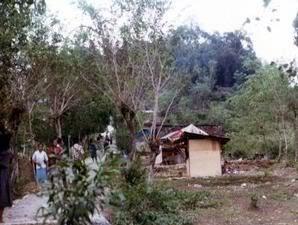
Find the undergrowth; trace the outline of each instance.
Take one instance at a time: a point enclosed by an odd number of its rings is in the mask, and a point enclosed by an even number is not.
[[[184,191],[178,190],[168,185],[157,183],[148,183],[148,176],[146,171],[138,160],[130,165],[127,165],[122,169],[120,177],[119,169],[120,163],[118,159],[107,160],[99,164],[99,168],[94,171],[90,171],[87,165],[83,162],[73,162],[69,159],[65,159],[59,163],[55,175],[50,178],[51,182],[48,191],[48,208],[41,209],[45,218],[56,218],[59,225],[79,225],[83,224],[88,225],[92,224],[91,217],[96,213],[96,209],[101,212],[105,212],[106,209],[111,209],[111,224],[116,225],[193,225],[196,214],[200,208],[218,207],[218,202],[214,200],[209,192],[203,191]]]
[[[177,190],[164,185],[147,184],[147,174],[144,168],[143,170],[139,162],[133,164],[128,168],[123,171],[124,179],[121,185],[121,191],[123,195],[123,199],[115,198],[113,199],[112,204],[115,208],[114,209],[115,215],[114,213],[112,224],[119,225],[192,225],[194,220],[191,212],[201,208],[215,207],[219,204],[213,200],[209,192],[202,191],[190,192]]]
[[[117,177],[119,170],[117,169],[119,163],[117,159],[103,160],[98,164],[98,168],[92,171],[88,167],[84,161],[76,161],[74,162],[68,158],[64,158],[55,169],[57,170],[50,178],[50,185],[46,193],[48,196],[48,208],[41,208],[40,211],[44,217],[45,221],[52,218],[56,219],[58,225],[92,225],[91,217],[98,211],[102,211],[107,202],[113,186],[113,178]]]

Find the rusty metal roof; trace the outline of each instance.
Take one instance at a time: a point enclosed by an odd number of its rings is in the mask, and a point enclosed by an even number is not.
[[[222,138],[226,138],[225,135],[223,127],[219,125],[203,124],[195,124],[193,125],[207,133],[211,136],[214,137]],[[176,125],[168,124],[164,124],[162,127],[160,134],[161,138],[162,137],[172,132],[180,130],[183,128],[188,126],[190,124],[182,124]],[[144,126],[146,128],[151,127],[151,123],[149,122],[147,123],[145,123]],[[157,124],[157,130],[160,128],[161,124]]]

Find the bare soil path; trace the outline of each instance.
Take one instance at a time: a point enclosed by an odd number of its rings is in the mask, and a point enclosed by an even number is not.
[[[5,224],[32,224],[36,223],[37,219],[36,215],[38,211],[39,207],[46,206],[47,201],[46,197],[39,196],[35,194],[29,194],[20,199],[14,201],[13,207],[9,208],[6,209],[4,213],[4,218]]]

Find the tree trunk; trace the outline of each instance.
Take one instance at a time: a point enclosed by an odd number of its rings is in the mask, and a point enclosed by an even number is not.
[[[62,138],[62,133],[61,120],[61,116],[56,117],[58,118],[55,118],[54,124],[55,122],[55,128],[57,137]]]
[[[282,126],[279,119],[279,116],[276,116],[276,122],[278,125],[278,130],[279,142],[279,146],[277,160],[279,163],[282,158],[282,138],[283,140],[282,135]]]
[[[280,135],[280,132],[279,135],[279,148],[277,160],[279,163],[282,157],[282,139]]]
[[[16,154],[14,154],[14,157],[12,163],[12,168],[10,180],[12,189],[15,194],[15,188],[14,188],[16,183],[17,183],[19,176],[19,168],[18,155]]]
[[[155,139],[151,140],[150,139],[149,144],[148,142],[151,151],[151,155],[150,162],[149,172],[148,177],[149,175],[148,182],[150,183],[152,182],[154,175],[154,170],[155,162],[157,157],[160,152],[159,146],[160,146],[159,142]]]
[[[126,122],[128,128],[129,134],[129,160],[132,161],[134,160],[136,151],[136,146],[135,135],[136,131],[135,128],[134,121],[129,121],[131,120],[127,121]]]
[[[285,146],[284,151],[284,155],[286,162],[288,159],[288,146],[287,137],[284,129],[283,132]]]
[[[268,156],[267,144],[265,131],[263,130],[262,136],[263,138],[263,149],[264,149],[267,156]]]
[[[286,162],[288,159],[288,144],[286,132],[286,127],[284,119],[284,116],[282,116],[282,122],[283,130],[282,128],[283,132],[283,136],[285,145],[284,151],[284,155]]]
[[[14,187],[18,180],[19,176],[19,168],[18,153],[16,145],[17,143],[17,131],[13,131],[10,143],[11,152],[12,151],[14,156],[12,162],[12,167],[10,180],[12,185],[11,187]],[[14,194],[16,190],[13,188],[13,189]]]
[[[295,132],[295,148],[294,146],[295,150],[295,159],[294,157],[295,162],[297,162],[298,156],[298,130],[296,127]],[[297,128],[297,125],[296,126]]]
[[[9,126],[9,129],[6,129],[7,133],[10,133],[11,135],[10,143],[10,147],[14,155],[12,172],[11,173],[11,180],[12,184],[15,184],[19,176],[19,165],[18,160],[17,143],[17,134],[20,122],[21,122],[21,117],[24,112],[24,108],[20,107],[16,107],[12,109],[11,114],[11,115],[8,122]],[[14,186],[15,185],[11,186],[14,187]]]
[[[133,161],[135,157],[136,149],[135,142],[136,129],[135,112],[124,103],[121,103],[119,108],[122,116],[126,124],[126,126],[129,132],[129,142],[128,157],[130,161]]]
[[[153,113],[152,123],[151,130],[151,137],[154,138],[155,138],[156,134],[157,121],[157,117],[159,109],[159,98],[158,91],[156,91],[155,96],[154,104]]]
[[[30,141],[32,145],[33,148],[35,145],[35,136],[33,132],[32,125],[32,113],[30,112],[28,112],[28,123],[29,131]]]
[[[158,153],[151,153],[150,165],[149,169],[148,178],[148,182],[150,185],[153,181],[154,176],[154,172],[155,162],[158,155]]]
[[[296,163],[297,162],[298,156],[298,119],[295,115],[294,123],[293,121],[294,131],[295,139],[294,143],[295,141],[294,147],[295,151],[295,155],[294,159]]]

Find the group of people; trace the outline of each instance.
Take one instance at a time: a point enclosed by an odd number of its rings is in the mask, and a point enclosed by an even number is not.
[[[56,138],[46,151],[44,145],[39,144],[37,149],[34,153],[32,157],[32,161],[35,175],[37,183],[41,184],[47,181],[47,174],[55,174],[55,166],[62,156],[65,151],[63,147],[63,142],[61,138]],[[108,145],[112,143],[112,140],[107,134],[104,140],[100,134],[95,142],[94,139],[90,139],[88,145],[88,150],[91,158],[93,162],[97,162],[98,158],[97,151],[102,152],[106,149]],[[83,160],[85,154],[83,146],[81,141],[77,138],[76,138],[72,147],[70,148],[69,155],[74,161],[79,160]]]
[[[37,150],[33,153],[32,158],[33,169],[37,183],[41,184],[47,181],[48,174],[53,174],[57,171],[55,166],[61,159],[65,151],[63,146],[63,142],[61,138],[56,138],[48,148],[41,144],[37,144]],[[10,171],[9,167],[13,159],[13,155],[10,150],[10,143],[11,135],[4,133],[0,131],[0,223],[4,222],[3,221],[3,216],[4,208],[12,206],[12,201],[10,185]],[[104,140],[100,134],[96,142],[91,139],[89,141],[88,150],[93,161],[97,163],[97,150],[104,150],[108,145],[112,143],[112,139],[107,134]],[[70,150],[70,157],[74,160],[83,160],[85,153],[82,144],[79,139],[75,139],[74,144]]]
[[[112,137],[111,139],[110,135],[106,134],[105,139],[104,137],[104,141],[103,138],[100,134],[95,142],[94,139],[90,139],[89,141],[88,148],[91,158],[93,162],[97,162],[98,156],[97,157],[97,152],[101,152],[105,151],[110,144],[112,144]]]

